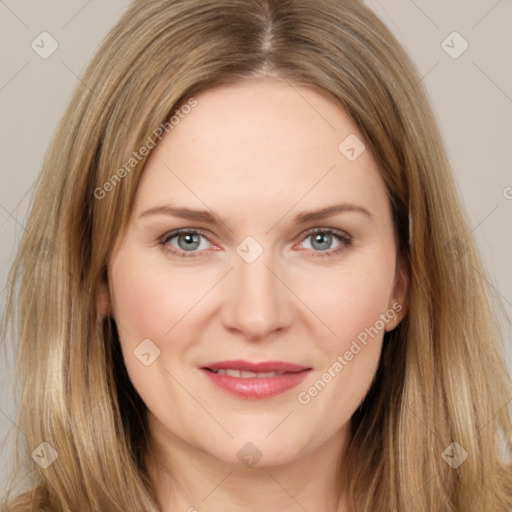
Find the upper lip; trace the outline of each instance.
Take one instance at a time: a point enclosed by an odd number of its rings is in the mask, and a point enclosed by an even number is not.
[[[287,362],[279,361],[272,361],[254,362],[243,360],[225,360],[227,361],[222,361],[205,364],[202,368],[214,370],[225,369],[229,369],[243,371],[248,371],[256,373],[271,372],[298,372],[304,370],[310,369],[312,368]]]

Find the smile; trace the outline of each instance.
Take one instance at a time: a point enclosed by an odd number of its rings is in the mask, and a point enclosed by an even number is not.
[[[245,378],[264,378],[273,377],[284,374],[284,372],[267,372],[257,373],[249,371],[244,371],[229,369],[220,369],[216,370],[209,370],[217,374],[224,375],[228,375],[232,377]]]
[[[234,396],[247,400],[258,400],[270,398],[283,393],[299,385],[313,369],[291,364],[270,362],[262,363],[249,363],[245,361],[232,361],[224,365],[232,367],[230,368],[222,368],[222,362],[209,365],[214,367],[203,367],[199,369],[217,389]],[[239,368],[231,368],[234,366]]]

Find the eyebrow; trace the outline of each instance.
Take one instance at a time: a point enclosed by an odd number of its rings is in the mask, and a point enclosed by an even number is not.
[[[142,213],[138,218],[154,215],[167,215],[197,221],[201,221],[208,224],[215,225],[226,224],[222,218],[206,210],[200,210],[183,207],[176,207],[167,205],[152,208]],[[292,223],[297,225],[326,218],[341,213],[351,212],[360,213],[372,219],[372,214],[364,207],[349,203],[339,203],[318,210],[302,212],[293,217]]]

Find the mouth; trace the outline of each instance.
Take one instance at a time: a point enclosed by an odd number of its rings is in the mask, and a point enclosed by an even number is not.
[[[270,361],[257,363],[239,360],[211,363],[199,368],[217,388],[234,396],[248,400],[253,400],[269,398],[285,392],[296,386],[303,381],[312,368],[290,363],[278,361]]]
[[[263,372],[259,373],[250,371],[245,371],[229,369],[220,369],[216,370],[208,368],[204,368],[204,369],[220,375],[228,375],[232,377],[243,378],[264,378],[273,377],[287,373],[285,372]]]

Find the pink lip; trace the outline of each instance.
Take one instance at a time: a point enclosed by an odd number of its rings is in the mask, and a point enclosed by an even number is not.
[[[223,369],[230,369],[242,371],[251,371],[256,373],[273,372],[297,372],[312,368],[300,365],[279,361],[266,361],[257,363],[243,360],[228,360],[226,361],[214,362],[203,365],[202,368],[206,368],[214,370]]]
[[[207,364],[200,369],[216,386],[233,395],[246,399],[262,399],[271,397],[282,393],[296,386],[303,381],[311,369],[304,366],[278,361],[269,361],[257,363],[241,360],[232,360]],[[250,378],[233,377],[233,376],[217,374],[211,371],[209,371],[215,369],[230,369],[242,371],[249,371],[257,373],[272,372],[286,372],[282,375],[273,377],[261,378],[254,377]]]

